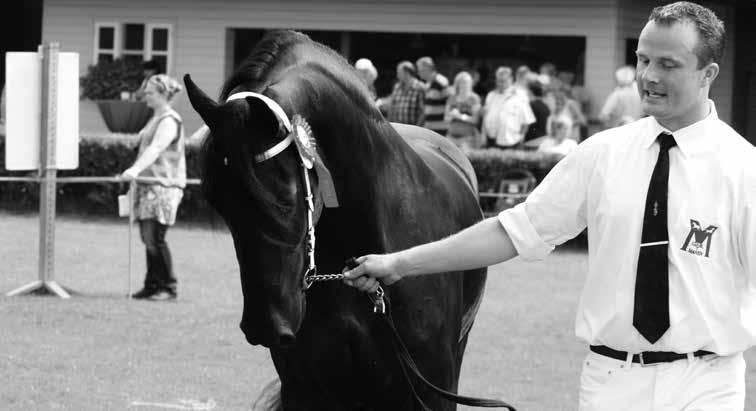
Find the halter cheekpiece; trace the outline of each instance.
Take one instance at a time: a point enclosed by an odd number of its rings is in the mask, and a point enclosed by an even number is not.
[[[326,168],[318,158],[311,130],[305,119],[298,115],[294,115],[290,120],[281,106],[272,99],[259,93],[246,91],[235,93],[228,97],[227,101],[250,97],[259,99],[269,107],[287,132],[287,136],[272,147],[260,154],[254,155],[253,159],[255,163],[260,163],[268,160],[281,153],[294,142],[299,155],[305,189],[305,197],[307,204],[307,242],[306,247],[309,263],[303,277],[303,287],[306,291],[315,281],[322,281],[343,279],[343,274],[336,274],[318,275],[315,260],[315,254],[314,199],[309,174],[309,170],[315,167],[319,176],[323,174],[324,178],[319,179],[321,183],[328,186],[329,190],[333,190],[333,184]],[[334,192],[327,194],[323,193],[325,207],[339,207]]]

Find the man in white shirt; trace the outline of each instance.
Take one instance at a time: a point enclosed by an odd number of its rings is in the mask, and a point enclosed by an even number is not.
[[[523,203],[445,239],[391,254],[358,257],[359,266],[346,273],[346,283],[365,291],[415,275],[488,266],[519,255],[526,259],[542,259],[558,245],[589,228],[589,268],[577,312],[576,335],[590,347],[581,376],[579,410],[744,410],[745,393],[745,364],[742,353],[756,343],[756,149],[718,118],[714,104],[707,96],[718,71],[724,48],[724,25],[709,9],[685,1],[654,8],[639,37],[637,79],[643,110],[649,117],[593,135],[559,163]]]
[[[489,144],[505,149],[518,147],[522,142],[530,124],[535,123],[535,117],[530,106],[529,99],[526,92],[519,91],[520,89],[512,84],[512,70],[508,67],[499,67],[496,71],[496,88],[487,94],[482,111],[483,121],[483,131]]]
[[[603,123],[606,128],[616,127],[622,125],[632,122],[638,119],[642,116],[641,101],[635,81],[635,70],[629,66],[622,66],[615,73],[615,78],[617,86],[608,97],[598,116],[599,120]]]

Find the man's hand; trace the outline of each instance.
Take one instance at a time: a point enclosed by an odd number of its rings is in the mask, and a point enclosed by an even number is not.
[[[390,285],[401,279],[401,275],[397,270],[397,259],[395,254],[376,255],[372,254],[357,258],[356,261],[359,265],[350,270],[345,269],[344,273],[345,277],[344,282],[349,285],[365,292],[372,292],[376,291],[379,285],[379,281],[385,285]]]

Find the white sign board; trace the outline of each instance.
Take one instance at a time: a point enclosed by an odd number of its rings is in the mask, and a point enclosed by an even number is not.
[[[6,143],[5,162],[7,170],[37,170],[40,166],[40,142],[43,135],[41,128],[42,92],[42,54],[35,52],[6,52]],[[78,53],[60,52],[58,56],[57,85],[57,101],[50,103],[55,105],[57,123],[55,169],[74,169],[78,167],[79,121],[79,70]]]

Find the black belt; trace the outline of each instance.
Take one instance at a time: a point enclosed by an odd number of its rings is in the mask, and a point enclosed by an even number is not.
[[[650,365],[660,363],[665,363],[687,358],[689,354],[683,354],[672,352],[649,351],[637,354],[633,354],[632,359],[632,363],[639,363],[643,365]],[[598,354],[619,360],[626,361],[628,353],[623,351],[618,351],[605,346],[597,346],[591,345],[590,350]],[[703,350],[699,350],[693,353],[693,357],[699,357],[715,353]]]

